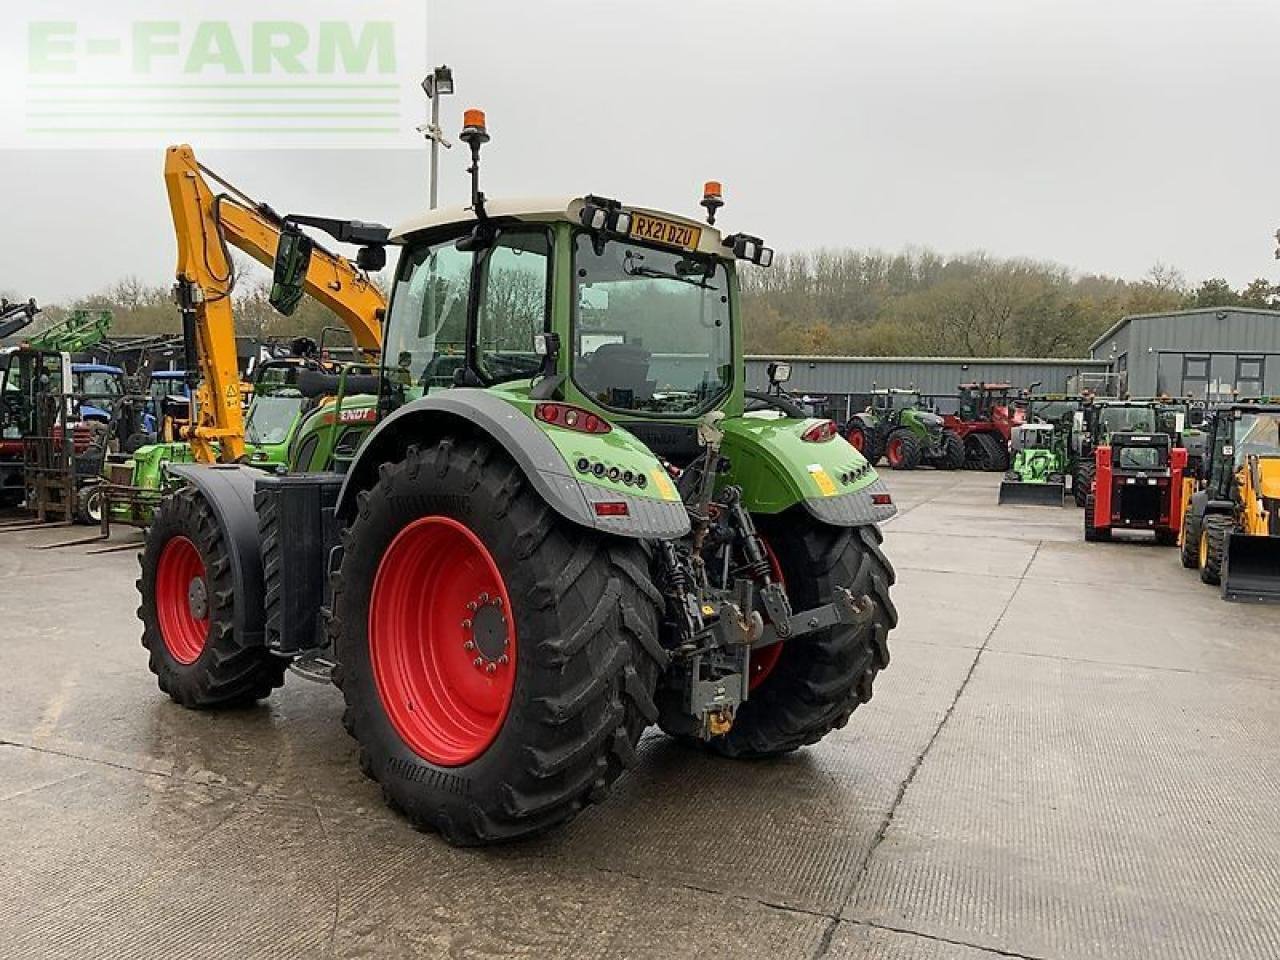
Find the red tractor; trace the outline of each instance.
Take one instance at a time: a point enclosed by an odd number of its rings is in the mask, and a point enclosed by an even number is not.
[[[1151,530],[1160,546],[1176,544],[1182,521],[1182,483],[1188,456],[1186,448],[1172,446],[1171,435],[1164,433],[1112,433],[1108,442],[1095,448],[1095,476],[1084,506],[1084,537],[1086,541],[1110,540],[1113,530]]]
[[[954,432],[963,440],[965,451],[965,466],[970,469],[998,472],[1007,471],[1010,465],[1009,444],[1012,428],[1025,422],[1025,409],[1016,405],[1012,386],[1007,383],[980,383],[961,384],[958,389],[960,401],[957,414],[948,414],[944,419],[944,428]]]

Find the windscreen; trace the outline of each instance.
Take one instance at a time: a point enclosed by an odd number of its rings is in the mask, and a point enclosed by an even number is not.
[[[579,388],[603,405],[615,409],[655,414],[691,414],[712,406],[731,384],[732,340],[728,271],[719,260],[612,240],[597,248],[591,237],[582,233],[575,239],[575,318],[572,374]]]
[[[1249,456],[1270,457],[1280,456],[1280,414],[1243,414],[1236,422],[1234,432],[1234,456],[1236,468],[1240,468]]]
[[[252,444],[277,444],[286,440],[294,422],[301,411],[304,401],[300,394],[290,391],[275,394],[255,396],[246,419],[246,438]]]

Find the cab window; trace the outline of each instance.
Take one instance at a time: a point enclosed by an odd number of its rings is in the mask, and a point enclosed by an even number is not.
[[[455,372],[465,364],[468,296],[471,290],[472,253],[458,250],[453,239],[437,245],[416,250],[406,260],[394,289],[386,342],[384,346],[385,383],[401,402],[421,397],[428,388],[453,386]]]
[[[482,294],[477,315],[477,341],[476,364],[481,377],[490,382],[533,377],[541,367],[541,357],[534,352],[534,336],[547,328],[549,291],[549,235],[544,231],[503,233],[484,257]]]

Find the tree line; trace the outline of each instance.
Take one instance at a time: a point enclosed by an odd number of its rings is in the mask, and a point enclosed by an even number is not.
[[[1258,278],[1239,291],[1218,277],[1191,287],[1177,270],[1157,263],[1140,281],[1076,273],[1060,265],[1020,258],[998,258],[983,253],[946,257],[925,249],[889,254],[874,251],[824,250],[779,256],[770,269],[747,268],[743,277],[743,300],[748,353],[896,356],[1081,356],[1105,329],[1125,315],[1215,306],[1247,306],[1280,310],[1280,287]]]
[[[1177,270],[1158,264],[1139,280],[1077,273],[1057,264],[1020,258],[999,258],[983,253],[947,257],[929,250],[879,251],[819,250],[778,256],[770,269],[744,268],[742,282],[746,349],[748,353],[895,356],[1081,356],[1096,337],[1123,315],[1203,307],[1240,306],[1280,309],[1280,287],[1261,277],[1238,290],[1220,277],[1189,285]],[[180,319],[169,288],[129,277],[96,294],[66,304],[45,306],[34,330],[56,323],[72,309],[111,310],[114,334],[180,333]],[[324,327],[339,325],[336,316],[316,302],[305,297],[292,317],[280,316],[268,303],[269,279],[254,276],[246,262],[241,262],[233,298],[237,334],[262,338],[319,337]]]

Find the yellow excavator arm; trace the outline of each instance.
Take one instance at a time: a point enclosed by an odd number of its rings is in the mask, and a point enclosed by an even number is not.
[[[275,261],[277,246],[286,223],[276,212],[252,199],[198,163],[191,146],[181,145],[167,149],[164,176],[178,245],[177,294],[184,321],[184,335],[194,346],[194,358],[201,377],[195,396],[195,414],[188,436],[197,462],[236,462],[245,455],[244,421],[231,296],[235,280],[228,243],[270,268]],[[304,292],[334,312],[351,332],[358,347],[370,356],[381,349],[381,326],[386,307],[385,297],[356,264],[315,244],[305,276]],[[224,190],[216,193],[208,180],[216,181]]]

